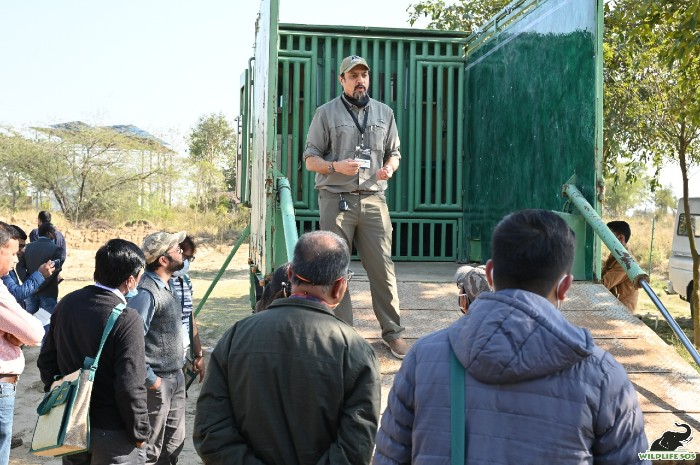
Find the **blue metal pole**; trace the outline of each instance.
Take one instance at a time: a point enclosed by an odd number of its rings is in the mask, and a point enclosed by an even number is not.
[[[687,350],[698,366],[700,366],[700,356],[697,351],[684,332],[673,318],[650,286],[646,279],[641,281],[641,286],[660,311],[667,322],[681,342]]]

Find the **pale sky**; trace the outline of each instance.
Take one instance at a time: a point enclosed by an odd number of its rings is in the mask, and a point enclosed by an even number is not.
[[[255,20],[260,6],[259,0],[124,0],[117,2],[86,0],[8,0],[0,2],[0,125],[23,127],[79,120],[98,125],[133,124],[163,139],[180,151],[185,145],[184,138],[200,116],[221,111],[231,120],[237,115],[239,106],[237,89],[240,77],[253,53]],[[356,0],[349,2],[321,0],[280,0],[280,22],[409,28],[407,7],[418,0]],[[661,182],[672,183],[680,196],[679,168],[666,169]],[[691,182],[691,195],[700,196],[700,174],[696,174]]]
[[[0,6],[0,124],[22,127],[78,120],[91,124],[133,124],[154,134],[175,145],[188,133],[201,115],[222,111],[231,121],[238,113],[238,83],[253,52],[255,22],[260,6],[259,0],[150,0],[109,2],[89,0],[28,0],[24,1],[1,1]],[[325,0],[280,0],[280,21],[307,24],[336,24],[408,28],[408,0],[356,0],[344,3]]]

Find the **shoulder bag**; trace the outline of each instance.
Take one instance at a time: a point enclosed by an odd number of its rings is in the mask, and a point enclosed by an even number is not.
[[[451,416],[451,465],[462,465],[466,464],[466,433],[465,410],[465,370],[457,358],[453,350],[450,348],[450,394]]]
[[[125,308],[125,304],[118,304],[112,311],[106,323],[101,339],[98,351],[95,357],[86,357],[82,368],[53,382],[51,388],[37,408],[38,418],[35,428],[30,451],[36,455],[43,456],[59,456],[73,454],[88,451],[90,446],[90,430],[89,411],[91,395],[95,373],[98,367],[98,362],[105,342],[117,319]]]

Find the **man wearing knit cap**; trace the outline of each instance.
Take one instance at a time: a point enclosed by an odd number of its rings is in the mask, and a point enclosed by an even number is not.
[[[354,245],[360,255],[369,280],[373,309],[381,327],[383,341],[397,358],[403,359],[409,348],[402,336],[404,329],[400,324],[399,303],[392,252],[392,225],[384,193],[390,180],[400,164],[399,140],[394,114],[390,107],[369,97],[369,65],[363,57],[352,55],[343,59],[338,70],[343,94],[318,108],[309,128],[304,156],[307,169],[316,173],[315,186],[319,193],[320,228],[334,232],[346,240],[350,249]],[[337,316],[352,326],[353,320],[350,294],[348,291],[335,312]]]
[[[173,234],[162,232],[153,233],[146,237],[141,247],[146,259],[146,270],[138,287],[138,294],[128,301],[128,306],[138,311],[144,321],[145,341],[147,400],[151,433],[147,445],[146,464],[176,464],[184,444],[185,434],[185,384],[182,369],[184,365],[181,323],[182,306],[172,293],[168,283],[173,273],[183,268],[184,263],[180,246],[186,235],[184,231]]]

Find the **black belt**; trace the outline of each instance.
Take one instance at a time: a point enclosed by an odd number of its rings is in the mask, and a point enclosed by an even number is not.
[[[14,384],[16,384],[19,378],[19,374],[0,374],[0,382]]]
[[[356,190],[354,191],[348,192],[349,194],[364,195],[372,195],[380,193],[378,192],[380,191],[362,190]]]

